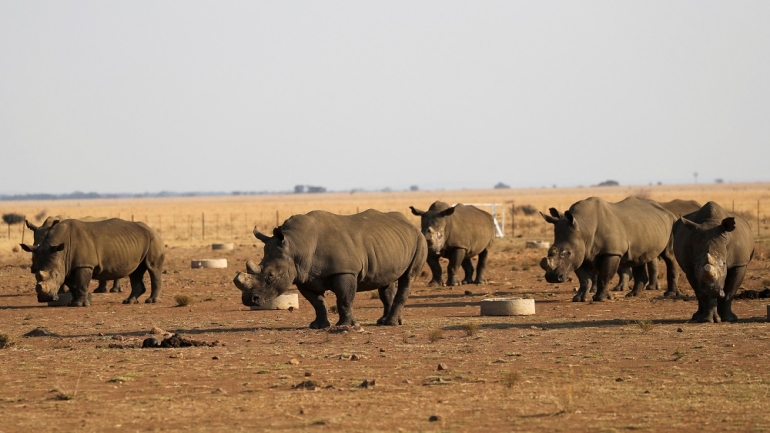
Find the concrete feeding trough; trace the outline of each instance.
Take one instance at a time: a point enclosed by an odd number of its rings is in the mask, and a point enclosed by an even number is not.
[[[227,268],[227,259],[199,259],[197,260],[191,260],[191,268],[195,269],[200,268]]]
[[[58,293],[58,300],[46,302],[48,306],[68,306],[72,299],[72,294],[69,292]],[[89,291],[86,296],[89,303],[93,302],[92,301],[92,295]]]
[[[491,298],[489,299],[483,299],[480,303],[482,316],[501,316],[524,315],[535,315],[535,303],[534,299],[513,298]]]
[[[537,240],[534,240],[530,241],[526,241],[525,246],[527,248],[537,248],[546,249],[550,248],[550,243],[545,241]]]
[[[234,250],[234,243],[213,243],[211,246],[212,250],[216,250],[229,251]]]
[[[253,310],[281,310],[296,309],[299,307],[298,294],[283,294],[272,300],[267,302],[260,306],[251,306],[250,309]]]

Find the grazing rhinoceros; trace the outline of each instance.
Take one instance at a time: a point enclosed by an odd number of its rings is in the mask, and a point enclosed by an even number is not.
[[[330,326],[324,296],[326,290],[332,291],[336,296],[339,319],[337,326],[357,324],[353,314],[353,301],[357,291],[378,290],[385,311],[376,324],[393,325],[402,324],[401,314],[410,290],[410,284],[425,262],[427,254],[426,241],[418,229],[401,214],[396,212],[384,213],[374,210],[368,210],[354,215],[344,216],[322,211],[313,211],[303,215],[294,215],[274,230],[272,238],[254,229],[254,235],[264,243],[264,256],[259,266],[247,262],[247,273],[237,273],[233,282],[242,292],[242,303],[247,306],[260,305],[282,294],[294,284],[315,309],[316,318],[309,328],[320,329]],[[398,281],[398,291],[394,290]]]
[[[754,251],[754,238],[749,225],[744,219],[724,209],[714,202],[709,202],[697,211],[681,217],[674,225],[674,249],[677,262],[684,272],[698,299],[698,310],[692,317],[693,321],[704,322],[737,321],[737,317],[731,310],[732,301],[745,276],[748,264],[752,259]]]
[[[52,225],[68,218],[60,216],[49,216],[39,228],[25,219],[25,223],[28,228],[33,231],[33,246],[37,246],[45,237]],[[107,292],[107,280],[99,280],[99,286],[94,291],[94,293],[103,293]],[[122,292],[122,288],[119,279],[115,279],[109,292]],[[88,222],[103,221],[108,218],[88,217],[79,218],[80,221]],[[32,274],[36,272],[34,262],[31,267]],[[60,292],[65,291],[61,287]]]
[[[563,283],[570,272],[575,271],[580,282],[580,289],[572,301],[581,302],[585,301],[596,270],[597,292],[593,297],[593,301],[603,301],[609,298],[608,285],[619,267],[631,267],[635,281],[634,288],[626,296],[638,296],[647,281],[646,264],[661,255],[667,265],[668,289],[665,296],[676,296],[678,292],[676,282],[677,274],[674,265],[672,238],[672,229],[675,218],[673,214],[654,202],[630,197],[618,203],[608,203],[599,198],[593,197],[575,203],[562,216],[552,207],[549,215],[541,214],[547,222],[554,224],[555,240],[546,257],[539,264],[546,271],[545,278],[550,283]]]
[[[112,219],[96,222],[86,222],[69,219],[53,224],[42,241],[36,246],[20,245],[24,250],[33,253],[37,284],[35,288],[39,303],[58,299],[57,293],[62,284],[67,284],[72,294],[71,306],[89,306],[87,297],[88,285],[91,278],[109,280],[129,276],[132,288],[130,295],[123,303],[138,303],[137,298],[146,291],[143,279],[145,272],[150,272],[151,294],[146,303],[160,302],[161,280],[164,258],[164,244],[158,234],[143,223]]]
[[[432,278],[429,284],[443,286],[442,271],[439,261],[440,257],[448,258],[447,275],[446,285],[451,286],[474,283],[479,284],[485,284],[484,274],[488,252],[495,236],[494,220],[490,214],[475,207],[461,204],[451,207],[446,203],[437,200],[430,207],[428,211],[423,211],[410,206],[412,213],[421,217],[421,230],[426,239],[429,251],[427,261],[432,273]],[[478,256],[475,281],[473,277],[474,268],[470,258]],[[457,276],[458,269],[461,264],[465,274],[464,278],[461,282]]]
[[[694,212],[701,208],[700,204],[693,200],[674,199],[668,202],[656,202],[663,208],[671,212],[677,217]],[[647,263],[647,269],[649,281],[646,290],[655,290],[659,289],[658,280],[658,260],[657,258]],[[618,273],[620,280],[617,286],[612,290],[617,291],[626,291],[632,274],[626,268],[622,268]]]

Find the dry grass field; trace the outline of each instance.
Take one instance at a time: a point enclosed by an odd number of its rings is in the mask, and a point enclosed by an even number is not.
[[[36,302],[28,254],[14,251],[22,236],[20,226],[0,227],[0,432],[55,431],[558,431],[770,431],[767,401],[770,396],[770,330],[765,299],[734,301],[739,323],[699,324],[687,321],[698,307],[684,278],[679,279],[687,299],[665,300],[659,290],[634,299],[617,296],[608,302],[571,303],[576,281],[557,285],[546,283],[538,263],[545,251],[523,247],[528,239],[552,240],[552,231],[539,215],[510,214],[511,207],[529,205],[541,212],[552,206],[564,210],[575,201],[595,195],[613,202],[634,194],[661,201],[680,198],[717,202],[744,215],[761,237],[742,288],[756,290],[770,287],[770,184],[724,184],[710,185],[508,190],[410,192],[33,202],[0,202],[0,212],[28,215],[113,216],[144,221],[160,232],[168,247],[161,304],[122,305],[127,293],[94,294],[90,308],[49,307]],[[308,330],[315,314],[304,299],[296,311],[252,311],[242,305],[232,279],[249,258],[259,260],[263,246],[250,234],[254,225],[266,231],[293,214],[319,209],[345,214],[371,208],[409,213],[409,205],[425,209],[436,199],[450,202],[504,204],[506,238],[498,239],[489,255],[488,285],[430,289],[428,268],[416,281],[405,310],[403,327],[379,327],[374,324],[381,312],[380,302],[368,292],[358,294],[354,305],[361,329]],[[480,317],[479,302],[486,297],[535,298],[537,312],[535,316]],[[154,328],[210,344],[196,347],[141,349]],[[190,269],[191,259],[227,258],[228,269]],[[212,242],[235,242],[235,251],[211,251]],[[38,326],[48,328],[55,336],[23,337]]]

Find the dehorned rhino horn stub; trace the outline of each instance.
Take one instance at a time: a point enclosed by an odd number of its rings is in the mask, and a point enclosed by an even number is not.
[[[706,279],[707,279],[711,281],[715,281],[717,278],[717,274],[716,269],[713,265],[706,263],[703,268],[704,272],[703,276],[705,280]]]
[[[261,271],[261,267],[251,260],[246,261],[246,269],[248,274],[254,275],[258,275]]]
[[[236,287],[242,291],[250,290],[253,287],[252,276],[245,273],[239,272],[235,277],[233,281]]]

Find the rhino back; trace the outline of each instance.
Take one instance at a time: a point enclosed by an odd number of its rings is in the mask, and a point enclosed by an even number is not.
[[[477,255],[490,246],[494,239],[495,233],[493,217],[488,213],[473,206],[468,206],[461,204],[456,204],[454,214],[448,217],[446,247],[453,248],[459,248],[467,250],[469,256],[473,256]]]
[[[135,223],[117,219],[112,219],[96,222],[85,222],[71,219],[62,221],[50,230],[49,239],[50,244],[65,243],[65,259],[69,269],[81,267],[94,268],[94,277],[117,278],[125,277],[132,273],[148,255],[157,256],[163,256],[163,244],[158,235],[143,223]]]
[[[284,236],[289,240],[297,269],[299,282],[307,282],[314,279],[342,273],[357,275],[359,283],[367,283],[377,285],[387,285],[402,275],[420,253],[420,241],[425,242],[419,230],[400,213],[382,213],[375,210],[368,210],[358,214],[346,216],[333,214],[323,211],[313,211],[307,214],[291,216],[282,226]],[[425,254],[424,246],[421,254]]]
[[[668,202],[657,202],[660,206],[674,214],[677,217],[695,212],[701,208],[701,205],[697,202],[693,200],[674,199]]]
[[[698,210],[684,216],[688,220],[707,227],[717,227],[725,218],[734,217],[736,226],[734,230],[729,234],[730,240],[727,249],[727,267],[746,265],[750,261],[754,250],[754,237],[750,226],[745,219],[734,213],[726,210],[715,202],[708,202]],[[682,222],[678,220],[674,226],[674,245],[677,258],[681,257],[687,266],[694,262],[692,255],[692,246],[695,241],[696,233],[686,228]]]
[[[639,264],[648,262],[657,257],[666,247],[670,241],[674,215],[656,203],[631,197],[617,203],[609,203],[595,196],[577,203],[569,209],[578,221],[586,243],[587,259],[592,259],[601,254],[620,255],[622,264]]]

